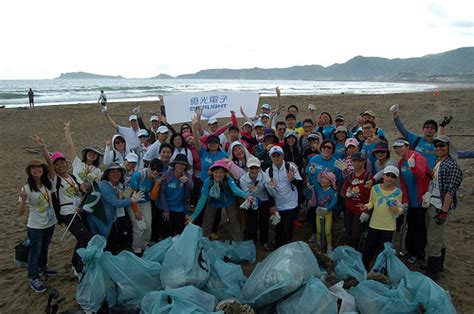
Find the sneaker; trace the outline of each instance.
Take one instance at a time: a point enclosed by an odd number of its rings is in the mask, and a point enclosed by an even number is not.
[[[40,274],[44,274],[42,275],[47,276],[49,277],[57,275],[57,271],[56,271],[52,269],[47,266],[45,268],[41,269],[40,270]]]
[[[47,290],[43,283],[42,282],[39,278],[33,279],[35,280],[30,279],[30,285],[33,290],[37,293],[42,293],[46,291]]]
[[[412,256],[406,261],[411,264],[416,264],[419,260],[417,257],[413,256]]]
[[[218,234],[216,233],[211,233],[210,235],[210,239],[213,240],[218,240],[219,238]]]
[[[309,239],[308,242],[311,243],[315,243],[316,241],[316,235],[314,232]]]

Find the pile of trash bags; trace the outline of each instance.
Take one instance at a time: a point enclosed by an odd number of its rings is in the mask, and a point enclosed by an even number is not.
[[[92,238],[86,248],[77,250],[85,264],[84,274],[77,288],[76,300],[85,312],[96,312],[106,304],[111,308],[120,308],[130,312],[153,313],[349,313],[408,312],[456,313],[448,293],[426,276],[409,270],[397,257],[393,248],[387,243],[384,251],[378,257],[369,275],[362,264],[361,254],[347,246],[337,247],[329,257],[336,267],[325,267],[305,242],[294,242],[281,247],[257,264],[249,277],[245,276],[239,263],[246,262],[255,263],[256,251],[253,241],[232,242],[228,241],[211,241],[203,236],[201,228],[190,223],[181,235],[166,239],[145,250],[142,258],[125,251],[115,256],[105,251],[106,239],[97,235]],[[335,276],[337,283],[329,284],[329,276]],[[377,280],[377,276],[385,278],[385,281]],[[352,282],[351,287],[347,287],[348,281]]]

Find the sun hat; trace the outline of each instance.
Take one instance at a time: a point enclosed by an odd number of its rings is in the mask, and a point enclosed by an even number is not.
[[[448,143],[449,154],[451,157],[452,158],[455,160],[457,159],[458,155],[457,151],[453,143],[448,136],[444,135],[438,135],[433,139],[433,143],[438,142]]]
[[[364,115],[368,115],[374,118],[375,118],[375,113],[371,110],[367,110],[363,112],[362,115],[362,116]]]
[[[335,130],[336,131],[333,133],[344,132],[347,134],[348,132],[347,128],[344,126],[338,126]]]
[[[358,147],[359,145],[359,141],[358,143],[357,139],[353,138],[348,138],[347,140],[346,138],[345,144],[345,148],[349,148],[347,147],[352,146]]]
[[[142,136],[147,137],[149,136],[148,131],[144,129],[140,129],[137,133],[137,137],[141,137]]]
[[[259,168],[261,167],[261,163],[259,159],[253,156],[248,159],[246,164],[247,168],[255,167],[259,167]]]
[[[165,126],[161,126],[157,129],[157,133],[160,134],[168,133],[169,131],[169,129]]]
[[[328,179],[330,182],[333,188],[336,188],[336,177],[334,173],[329,171],[320,171],[322,172],[318,172],[318,181],[320,181],[320,179],[324,177]]]
[[[128,119],[129,121],[138,120],[138,119],[137,115],[130,115]]]
[[[125,156],[125,160],[131,163],[138,163],[138,155],[135,153],[131,152],[129,153]]]
[[[111,162],[104,171],[102,177],[101,176],[101,181],[108,180],[108,176],[111,170],[120,169],[122,177],[121,178],[122,180],[125,175],[126,171],[120,164],[116,162]]]
[[[396,140],[395,140],[392,145],[392,147],[399,147],[404,146],[406,146],[404,145],[409,146],[409,142],[405,139],[404,138],[400,138]]]
[[[60,152],[55,152],[50,155],[50,157],[53,163],[57,160],[60,159],[66,160],[66,158],[64,154]]]
[[[213,163],[211,167],[208,169],[211,171],[213,171],[219,168],[223,168],[224,170],[229,171],[230,167],[226,160],[221,159]]]
[[[283,149],[279,146],[274,146],[270,149],[269,154],[271,156],[276,153],[282,155],[284,155],[284,153]]]
[[[182,135],[185,140],[189,137],[194,135],[190,132],[186,132],[182,133]]]
[[[97,147],[99,146],[93,145],[91,146],[86,147],[81,151],[83,155],[87,153],[88,151],[92,151],[96,153],[101,156],[103,155],[103,152]]]
[[[390,173],[395,174],[398,178],[399,176],[399,169],[397,167],[390,165],[389,165],[384,168],[383,173],[386,174]]]
[[[152,115],[150,118],[150,122],[155,121],[160,121],[159,117],[156,115]]]
[[[170,165],[171,165],[173,168],[175,164],[178,163],[186,165],[187,169],[189,166],[188,160],[186,155],[182,154],[177,154],[175,158],[171,161]]]
[[[210,118],[208,121],[208,125],[210,125],[218,122],[216,118]]]
[[[46,164],[45,162],[38,159],[32,159],[34,160],[30,160],[27,165],[25,170],[27,175],[30,175],[30,168],[33,166],[41,166],[45,169],[48,169]]]

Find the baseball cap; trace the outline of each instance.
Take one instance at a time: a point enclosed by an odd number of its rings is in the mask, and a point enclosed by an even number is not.
[[[336,114],[334,119],[335,121],[340,120],[345,121],[345,119],[343,115],[341,114]]]
[[[383,173],[386,174],[390,173],[395,174],[398,178],[399,176],[399,169],[396,167],[391,165],[384,167]]]
[[[365,161],[366,159],[364,154],[360,152],[356,152],[358,153],[355,153],[351,155],[350,155],[352,160],[354,161],[357,160],[361,161]]]
[[[129,153],[125,156],[125,160],[131,163],[138,163],[138,155],[134,153]]]
[[[294,138],[298,138],[296,131],[292,130],[288,130],[290,131],[286,131],[285,134],[285,138],[287,138],[291,136],[296,137]]]
[[[346,138],[345,145],[346,149],[347,147],[352,146],[358,147],[359,145],[359,141],[358,143],[357,139],[353,138],[348,138],[347,140]]]
[[[138,120],[138,119],[137,115],[130,115],[128,119],[129,121]]]
[[[312,133],[307,136],[308,140],[309,141],[313,139],[316,139],[320,141],[322,140],[322,136],[320,134],[314,133]]]
[[[57,160],[59,159],[63,159],[66,160],[66,158],[64,154],[60,152],[56,152],[52,154],[51,155],[50,157],[53,163]]]
[[[208,125],[210,125],[218,122],[216,118],[210,118],[208,121]]]
[[[247,125],[251,127],[252,128],[253,128],[253,124],[251,122],[247,121],[243,124],[243,126]]]
[[[157,133],[159,134],[168,133],[169,131],[169,129],[165,126],[161,126],[157,129]]]
[[[282,148],[278,146],[274,146],[270,149],[269,154],[270,156],[276,153],[281,154],[279,155],[284,155],[284,152]]]
[[[405,145],[409,146],[409,142],[405,139],[404,138],[400,138],[396,140],[395,140],[392,145],[392,147],[398,147],[405,146]]]
[[[247,168],[256,167],[261,167],[261,163],[259,159],[253,156],[251,157],[247,160],[246,166],[247,164]]]
[[[266,113],[262,114],[262,117],[270,118],[270,115]]]
[[[266,109],[271,110],[271,105],[266,103],[262,105],[262,108]]]
[[[150,122],[153,121],[159,121],[160,120],[158,116],[156,115],[152,115],[150,118]]]
[[[335,133],[342,132],[348,133],[348,131],[346,127],[344,126],[339,126],[335,129]]]
[[[143,136],[147,137],[149,136],[148,131],[144,129],[140,129],[137,133],[137,137],[141,137]]]
[[[371,110],[367,110],[363,112],[362,115],[368,115],[375,118],[375,113]]]
[[[262,121],[260,120],[258,120],[255,124],[254,128],[255,126],[255,128],[258,127],[264,127],[264,125]]]

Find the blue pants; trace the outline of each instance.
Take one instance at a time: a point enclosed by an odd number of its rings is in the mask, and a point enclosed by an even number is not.
[[[50,227],[45,229],[41,229],[27,228],[27,233],[30,243],[28,259],[28,277],[33,280],[39,278],[39,270],[47,266],[48,250],[54,231],[54,225]]]

